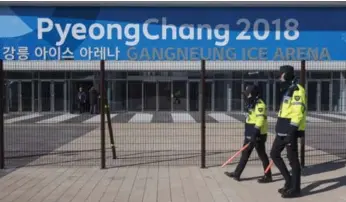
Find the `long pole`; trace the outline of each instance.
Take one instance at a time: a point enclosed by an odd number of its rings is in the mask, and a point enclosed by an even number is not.
[[[304,168],[305,166],[305,131],[304,134],[302,134],[300,141],[300,147],[301,163],[301,167]],[[303,88],[305,88],[306,78],[306,64],[305,60],[302,60],[301,63],[300,79],[300,83]],[[305,110],[307,110],[306,108]]]
[[[205,118],[205,73],[205,60],[202,60],[201,63],[201,72],[200,87],[199,92],[200,92],[199,96],[200,100],[200,107],[201,125],[201,168],[205,168],[206,167],[205,163],[206,157],[205,155],[206,151],[206,136],[205,131],[206,127]]]
[[[107,116],[108,130],[109,131],[111,147],[113,159],[114,159],[118,158],[116,156],[115,143],[113,134],[111,118],[110,113],[110,107],[107,99],[105,99],[106,115]]]
[[[3,60],[0,60],[0,99],[0,169],[4,169],[5,165],[4,149],[5,145],[4,140],[4,119],[3,115],[4,111],[4,75],[3,64]]]
[[[105,126],[105,94],[104,90],[105,86],[104,84],[105,80],[105,65],[104,60],[101,60],[100,69],[100,91],[99,89],[100,95],[100,103],[101,127],[101,165],[101,169],[104,169],[105,167]]]

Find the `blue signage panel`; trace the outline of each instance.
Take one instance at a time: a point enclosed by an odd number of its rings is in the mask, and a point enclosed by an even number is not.
[[[6,60],[64,60],[68,59],[81,60],[197,60],[203,59],[213,60],[346,60],[346,8],[182,8],[88,7],[1,7],[0,12],[0,45],[1,51],[0,58]]]

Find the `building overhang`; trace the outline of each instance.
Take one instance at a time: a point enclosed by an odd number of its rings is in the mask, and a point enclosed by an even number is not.
[[[4,61],[4,70],[7,71],[100,71],[100,61],[55,61]],[[105,61],[105,69],[109,71],[201,71],[201,61]],[[277,71],[281,65],[292,65],[296,71],[299,71],[301,66],[301,61],[206,61],[206,70],[213,71],[247,71],[251,70],[268,71]],[[306,71],[346,71],[346,61],[306,61]]]

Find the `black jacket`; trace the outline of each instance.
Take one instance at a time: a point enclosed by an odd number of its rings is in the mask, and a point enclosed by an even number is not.
[[[92,105],[97,104],[98,94],[97,90],[93,87],[92,87],[89,92],[90,104]]]
[[[86,102],[86,93],[84,92],[78,92],[78,97],[77,98],[79,102],[84,103]]]

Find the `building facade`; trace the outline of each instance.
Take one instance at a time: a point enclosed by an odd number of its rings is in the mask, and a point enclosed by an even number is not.
[[[119,70],[112,70],[112,67],[106,69],[106,89],[108,101],[113,112],[135,111],[199,111],[199,89],[200,79],[199,62],[183,62],[183,64],[176,62],[170,62],[162,63],[162,67],[165,71],[155,69],[150,71],[150,62],[144,66],[132,61]],[[67,65],[53,64],[48,71],[12,71],[6,70],[6,83],[8,99],[7,110],[11,112],[71,112],[78,111],[77,94],[81,86],[87,93],[92,86],[99,86],[100,73],[96,62],[93,69],[84,71],[78,70],[73,71],[62,70],[57,72],[53,69],[74,69],[86,67],[88,62],[81,62],[69,61]],[[278,63],[272,62],[256,66],[260,62],[252,62],[252,69],[244,61],[249,70],[222,70],[222,66],[237,66],[229,61],[229,65],[221,64],[214,64],[214,68],[208,68],[207,61],[206,88],[206,111],[241,111],[245,108],[241,93],[246,85],[256,83],[261,87],[262,96],[268,106],[268,110],[277,111],[280,103],[280,85],[277,78],[278,72],[274,69],[283,64],[291,64],[299,67],[299,63],[283,62]],[[329,111],[340,112],[345,111],[346,102],[345,71],[326,71],[322,69],[336,69],[346,67],[345,62],[335,63],[325,62],[329,66],[317,65],[307,61],[306,86],[308,101],[308,110],[313,111]],[[17,62],[12,62],[12,67],[5,62],[5,69],[19,69]],[[30,62],[18,63],[24,68],[31,68],[39,63],[29,65]],[[135,69],[146,69],[140,70],[125,71],[131,67]],[[181,67],[179,69],[166,63],[174,64]],[[43,67],[48,67],[48,63],[41,63]],[[183,71],[185,65],[191,67]],[[233,69],[245,69],[239,66]],[[298,70],[295,74],[299,77],[300,73]],[[256,70],[258,74],[251,74]],[[309,70],[311,66],[317,67]]]
[[[277,111],[280,101],[279,84],[276,77],[279,66],[283,64],[292,64],[299,74],[301,60],[307,60],[306,88],[308,99],[308,110],[313,111],[327,111],[346,112],[346,90],[345,86],[346,66],[346,24],[341,20],[346,18],[346,8],[278,7],[154,7],[47,7],[0,7],[0,24],[7,29],[0,32],[0,43],[2,51],[0,59],[4,60],[6,87],[6,110],[10,112],[73,112],[77,110],[77,92],[81,86],[87,93],[91,86],[99,86],[99,60],[106,60],[106,81],[107,96],[112,111],[199,111],[200,60],[204,58],[207,62],[206,105],[207,111],[242,111],[244,107],[241,92],[247,84],[258,83],[262,90],[262,96],[271,111]]]

